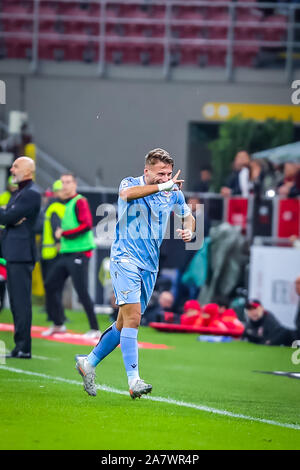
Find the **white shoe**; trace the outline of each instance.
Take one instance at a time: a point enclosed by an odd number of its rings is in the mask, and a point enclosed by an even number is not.
[[[93,330],[93,329],[89,331],[84,334],[83,337],[91,339],[100,339],[101,335],[102,334],[100,330]]]
[[[44,337],[50,336],[59,333],[64,333],[68,330],[67,329],[65,325],[57,326],[53,325],[55,326],[53,326],[46,330],[41,333]]]
[[[95,371],[95,367],[92,366],[88,361],[87,356],[78,356],[80,355],[76,356],[76,364],[75,366],[80,375],[82,376],[84,385],[84,390],[91,396],[96,396],[97,392],[97,388],[95,384],[95,378],[96,376]]]
[[[129,392],[132,399],[139,398],[141,397],[141,395],[150,393],[152,390],[152,385],[146,383],[141,379],[135,379],[130,383],[130,387]]]

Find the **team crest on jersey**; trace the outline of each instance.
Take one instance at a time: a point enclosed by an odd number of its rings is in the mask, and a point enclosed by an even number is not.
[[[127,180],[123,180],[121,184],[121,188],[128,187],[129,184]]]

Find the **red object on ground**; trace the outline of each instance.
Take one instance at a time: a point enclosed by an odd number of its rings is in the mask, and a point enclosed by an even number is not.
[[[221,314],[220,319],[222,322],[227,328],[228,329],[232,331],[233,330],[238,334],[242,335],[244,331],[244,325],[241,323],[233,309],[227,309]]]
[[[244,331],[244,325],[239,321],[235,312],[233,309],[227,309],[222,315],[220,313],[218,304],[212,303],[204,306],[201,311],[192,315],[189,315],[185,313],[181,315],[180,321],[180,325],[170,325],[166,323],[157,323],[153,322],[148,325],[162,331],[173,331],[191,333],[200,333],[240,337]],[[195,301],[188,301],[185,305],[190,302],[197,302]],[[189,309],[184,308],[184,311],[188,311]],[[195,308],[190,307],[195,312]]]
[[[150,322],[149,326],[157,330],[167,332],[191,333],[206,334],[225,336],[240,337],[241,333],[235,329],[231,329],[227,328],[225,330],[215,327],[195,326],[189,325],[175,324],[155,322]]]
[[[31,331],[31,337],[45,340],[50,341],[72,344],[78,345],[95,346],[99,343],[99,339],[85,338],[83,334],[77,333],[70,331],[65,332],[67,333],[59,333],[46,337],[42,336],[42,332],[48,329],[47,327],[32,326]],[[163,344],[155,344],[143,342],[138,342],[138,347],[141,349],[170,349],[172,348]],[[0,331],[14,331],[14,325],[12,324],[0,323]]]

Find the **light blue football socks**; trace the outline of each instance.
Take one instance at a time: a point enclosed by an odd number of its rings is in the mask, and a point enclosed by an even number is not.
[[[137,343],[138,330],[134,328],[123,328],[121,332],[116,328],[116,323],[113,323],[102,335],[97,345],[87,357],[89,363],[94,367],[95,367],[108,355],[120,344],[124,363],[128,379],[129,384],[135,379],[139,379],[138,358],[138,341]]]
[[[128,378],[129,386],[133,379],[139,379],[138,360],[138,344],[137,339],[138,333],[138,329],[132,328],[123,328],[121,332],[120,342],[123,359]]]
[[[113,323],[108,329],[104,331],[97,345],[93,350],[87,357],[89,363],[94,367],[95,367],[109,354],[120,344],[120,331],[116,327],[116,323]]]

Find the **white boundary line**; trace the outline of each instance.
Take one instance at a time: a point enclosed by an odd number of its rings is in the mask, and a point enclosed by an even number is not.
[[[203,405],[198,405],[191,403],[176,400],[169,398],[150,396],[141,397],[151,401],[169,404],[193,409],[227,417],[262,423],[300,431],[300,425],[287,423],[281,423],[276,421],[239,414],[223,410],[213,408]],[[61,382],[73,385],[81,386],[84,384],[80,381],[78,381],[44,374],[0,365],[0,370],[5,370],[10,372],[43,378],[57,382]],[[107,392],[129,396],[127,391],[123,391],[103,385],[102,386],[98,385],[97,389]]]

